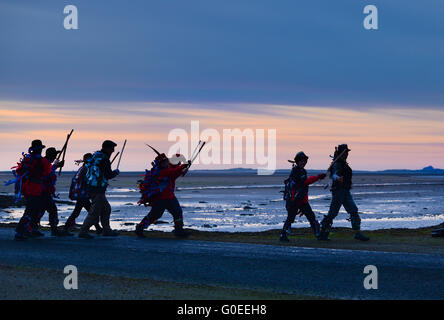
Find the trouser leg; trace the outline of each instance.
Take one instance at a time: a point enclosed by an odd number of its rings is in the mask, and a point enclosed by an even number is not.
[[[50,199],[50,200],[46,209],[48,211],[49,217],[49,223],[52,231],[57,231],[58,221],[59,223],[58,216],[58,210],[54,200]]]
[[[25,211],[16,228],[16,232],[22,234],[27,233],[31,233],[33,230],[33,223],[37,218],[41,211],[43,206],[42,198],[38,196],[31,196],[26,198],[26,206]]]
[[[100,217],[100,220],[103,230],[104,233],[112,231],[110,225],[111,206],[110,205],[105,195],[104,193],[102,201],[103,205],[102,210]],[[94,223],[94,225],[97,225],[97,223]]]
[[[33,215],[32,224],[34,229],[37,230],[40,225],[42,217],[44,216],[45,212],[49,211],[51,210],[50,206],[51,206],[52,197],[48,194],[44,194],[40,197],[41,201],[41,205],[40,210]],[[51,222],[50,218],[48,222]]]
[[[312,209],[309,203],[306,203],[301,206],[302,213],[303,213],[309,222],[315,236],[318,236],[320,231],[320,226]]]
[[[84,200],[82,200],[83,204],[83,208],[87,211],[88,211],[88,213],[91,208],[91,201],[88,199]],[[98,221],[96,224],[94,224],[96,231],[101,231],[102,229],[102,228],[99,223]]]
[[[347,191],[344,197],[344,200],[343,205],[346,211],[350,214],[350,218],[352,227],[353,230],[358,231],[360,230],[361,220],[360,215],[359,217],[358,209],[350,192],[351,191]]]
[[[284,223],[283,228],[283,232],[285,232],[291,225],[295,220],[295,218],[297,214],[299,208],[290,201],[287,201],[286,206],[287,213],[287,217]]]
[[[329,211],[328,213],[323,219],[321,223],[321,232],[329,233],[334,219],[338,214],[341,207],[343,203],[344,194],[344,190],[340,189],[336,190],[333,190],[332,194],[332,198]]]
[[[104,194],[91,194],[91,199],[92,201],[90,209],[87,216],[84,221],[80,232],[83,233],[88,232],[91,226],[96,224],[98,223],[101,216],[102,210],[103,212],[104,203],[103,199],[107,200],[106,199]]]
[[[184,225],[183,220],[183,212],[177,198],[173,198],[175,199],[169,200],[166,204],[166,209],[172,214],[174,222],[174,225],[175,229],[182,229]]]
[[[147,216],[145,216],[139,224],[139,228],[145,229],[150,225],[159,219],[163,214],[166,208],[166,204],[164,200],[158,200],[153,203],[150,211]]]
[[[90,210],[85,206],[87,202],[88,203],[90,209],[90,204],[89,200],[77,200],[75,207],[73,211],[66,221],[65,225],[65,229],[67,230],[72,228],[75,224],[75,220],[77,219],[80,214],[82,209],[85,208],[86,210]]]

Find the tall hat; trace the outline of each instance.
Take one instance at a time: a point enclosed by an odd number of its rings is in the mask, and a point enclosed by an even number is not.
[[[342,154],[340,153],[344,152],[344,150],[351,151],[351,149],[349,149],[347,144],[341,144],[337,146],[337,147],[338,154]]]
[[[348,156],[348,152],[352,150],[350,149],[349,149],[347,144],[341,144],[336,147],[335,148],[334,156],[331,158],[336,159],[342,154],[347,154]]]
[[[156,160],[159,162],[166,160],[169,160],[165,153],[161,153],[155,149],[155,148],[150,145],[146,144],[149,147],[154,151],[157,155],[155,159]]]

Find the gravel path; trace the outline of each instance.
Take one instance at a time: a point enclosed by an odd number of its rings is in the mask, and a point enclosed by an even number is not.
[[[76,265],[79,271],[79,287],[82,282],[82,272],[112,276],[179,282],[194,285],[223,286],[259,290],[269,290],[279,293],[338,298],[369,299],[444,299],[444,283],[442,274],[444,269],[444,257],[435,255],[305,248],[250,244],[161,239],[148,239],[140,240],[133,237],[101,238],[86,240],[75,238],[54,238],[47,235],[43,238],[21,242],[13,241],[13,229],[0,229],[0,263],[9,266],[28,266],[36,268],[42,267],[61,271],[67,265]],[[375,265],[379,272],[379,290],[365,290],[363,286],[364,277],[363,270],[366,265]]]

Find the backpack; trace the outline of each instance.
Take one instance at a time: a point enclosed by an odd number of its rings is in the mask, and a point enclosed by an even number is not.
[[[299,183],[293,179],[292,174],[291,172],[290,175],[285,181],[284,179],[284,186],[285,184],[283,199],[286,201],[295,201],[298,203],[308,192],[308,187],[303,185],[303,181],[299,181]]]
[[[285,180],[284,181],[284,189],[283,200],[287,201],[288,200],[294,200],[294,191],[296,187],[296,182],[295,184],[294,180],[290,177]]]
[[[86,169],[85,179],[87,187],[98,188],[106,188],[108,185],[108,179],[105,178],[103,173],[100,167],[100,163],[105,157],[104,152],[96,151],[93,156],[85,165]]]
[[[76,200],[89,199],[89,197],[88,193],[86,189],[86,178],[87,168],[83,165],[77,172],[75,176],[72,179],[69,192],[69,198],[72,200]]]
[[[58,198],[59,196],[55,194],[56,188],[57,176],[55,167],[52,167],[52,169],[49,176],[48,177],[44,177],[43,182],[43,191],[49,194],[53,197]]]
[[[33,162],[37,159],[41,159],[41,157],[35,157],[31,154],[27,154],[23,152],[22,157],[19,161],[16,166],[12,167],[12,173],[15,178],[5,182],[4,185],[6,186],[14,184],[14,192],[17,203],[20,199],[23,191],[23,186],[26,181],[31,179],[31,169],[41,169],[41,166],[36,168],[36,164]]]
[[[169,186],[170,182],[167,177],[159,178],[160,172],[160,167],[158,161],[154,159],[153,166],[151,170],[145,170],[145,174],[143,175],[144,179],[138,181],[138,187],[142,196],[138,202],[139,205],[143,204],[143,205],[147,206],[151,205],[152,198],[153,196],[161,193]]]

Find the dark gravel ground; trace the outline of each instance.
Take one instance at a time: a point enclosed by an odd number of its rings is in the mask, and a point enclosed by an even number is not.
[[[307,248],[253,244],[148,238],[143,240],[125,236],[110,238],[99,237],[93,240],[84,240],[75,238],[52,238],[47,233],[44,238],[19,242],[13,240],[13,229],[0,227],[0,263],[9,266],[24,266],[62,271],[66,265],[75,265],[79,271],[79,287],[82,272],[92,274],[185,283],[185,284],[235,288],[319,297],[357,299],[444,299],[444,283],[442,273],[444,269],[444,259],[443,255],[379,252],[316,248]],[[363,270],[366,265],[374,265],[379,269],[378,290],[366,290],[363,286],[364,275]]]

